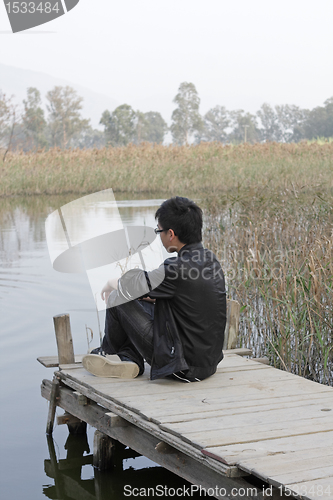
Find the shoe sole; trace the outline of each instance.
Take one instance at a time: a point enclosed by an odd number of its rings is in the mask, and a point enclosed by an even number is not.
[[[136,377],[139,373],[139,368],[137,364],[133,362],[121,361],[118,356],[110,356],[106,357],[99,355],[93,354],[89,354],[83,357],[82,361],[84,368],[92,374],[99,377],[116,378],[132,379]]]

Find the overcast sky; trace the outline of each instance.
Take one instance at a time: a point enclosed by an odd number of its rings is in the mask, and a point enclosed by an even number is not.
[[[201,113],[218,104],[224,105],[229,109],[244,109],[254,113],[264,101],[275,105],[288,103],[310,108],[320,105],[333,94],[333,0],[228,0],[117,0],[80,0],[79,4],[67,14],[49,23],[25,32],[12,34],[3,1],[0,6],[0,62],[17,67],[39,71],[77,83],[112,97],[120,104],[127,103],[142,111],[157,110],[169,121],[174,107],[172,102],[180,83],[186,81],[194,83],[201,98]]]

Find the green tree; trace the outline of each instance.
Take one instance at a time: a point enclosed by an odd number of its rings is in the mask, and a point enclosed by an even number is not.
[[[24,108],[24,112],[22,119],[28,149],[35,148],[46,147],[48,144],[45,136],[46,122],[44,115],[44,111],[41,106],[41,96],[39,90],[33,87],[29,87],[27,90],[27,100],[23,100]]]
[[[100,130],[94,129],[92,127],[88,127],[79,133],[75,135],[72,139],[72,143],[73,147],[82,149],[86,148],[90,149],[91,148],[102,149],[105,145],[105,136],[104,132]]]
[[[268,103],[264,103],[261,107],[257,114],[259,118],[261,123],[260,132],[261,136],[261,140],[266,142],[271,141],[281,141],[282,137],[279,120],[276,110],[269,105]]]
[[[326,138],[333,137],[333,96],[325,101],[323,107],[317,107],[307,113],[307,116],[304,122],[304,134],[307,139],[310,139],[318,137],[324,137]]]
[[[208,111],[204,116],[204,129],[201,139],[205,141],[215,141],[225,143],[228,139],[227,129],[230,124],[230,118],[229,113],[224,106],[218,105]]]
[[[275,107],[278,119],[280,129],[281,133],[281,140],[284,142],[298,142],[304,138],[304,123],[306,116],[307,112],[295,105],[277,105]]]
[[[6,156],[8,152],[12,146],[13,140],[18,123],[19,119],[18,118],[17,106],[12,102],[12,97],[8,98],[0,89],[0,148],[3,148],[5,152],[4,151],[3,161],[5,161]]]
[[[252,143],[256,142],[260,140],[260,130],[259,132],[256,116],[248,112],[246,113],[242,110],[238,110],[230,112],[231,126],[232,130],[228,137],[231,142],[239,143],[244,142],[248,142]]]
[[[136,143],[145,142],[157,143],[158,144],[163,143],[164,137],[167,131],[168,131],[168,127],[166,123],[159,112],[154,112],[152,111],[144,113],[137,111],[136,114],[136,120],[135,141]]]
[[[81,118],[81,112],[83,98],[78,96],[76,90],[68,86],[64,87],[60,86],[55,86],[53,90],[49,91],[46,95],[49,102],[47,108],[49,112],[48,123],[49,132],[52,146],[58,146],[64,148],[71,146],[71,140],[75,135],[80,133],[89,126],[89,120]]]
[[[195,133],[201,135],[203,128],[203,122],[199,112],[200,99],[193,83],[184,82],[180,84],[178,92],[173,101],[178,107],[172,112],[172,122],[171,129],[173,140],[176,143],[180,145],[189,143],[191,135]]]
[[[11,101],[0,89],[0,147],[4,147],[5,143],[5,138],[8,132],[8,128],[10,124],[11,112],[10,108],[11,102]]]
[[[100,124],[104,125],[104,130],[106,143],[113,146],[125,146],[129,143],[134,141],[135,136],[136,114],[132,108],[127,103],[119,106],[111,113],[106,110],[102,115],[100,122]]]

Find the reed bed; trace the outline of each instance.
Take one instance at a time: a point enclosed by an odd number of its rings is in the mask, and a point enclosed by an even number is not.
[[[117,197],[148,197],[144,193],[161,197],[177,195],[194,197],[205,210],[204,243],[218,255],[226,275],[229,296],[241,302],[241,320],[239,346],[251,347],[255,356],[268,356],[272,365],[326,384],[333,384],[333,143],[265,144],[226,146],[216,143],[186,147],[141,145],[99,150],[73,151],[54,150],[32,154],[8,154],[6,162],[1,165],[0,194],[3,206],[14,199],[9,195],[58,194],[66,195],[57,201],[53,196],[51,206],[61,206],[64,200],[70,201],[79,195],[112,187]],[[32,204],[25,199],[28,212],[39,206],[37,196]]]
[[[333,198],[331,192],[301,194],[291,191],[264,197],[258,192],[252,192],[248,199],[236,202],[221,199],[206,217],[205,232],[205,244],[217,254],[225,271],[228,288],[228,295],[241,303],[241,320],[239,346],[250,347],[257,357],[268,356],[272,365],[325,384],[333,385]]]
[[[241,189],[250,187],[288,185],[292,182],[302,185],[332,185],[333,153],[333,143],[320,144],[316,143],[282,144],[276,143],[230,146],[224,146],[219,143],[202,143],[196,146],[173,146],[151,145],[146,143],[139,146],[131,145],[126,147],[83,150],[63,150],[55,149],[33,153],[8,153],[5,163],[0,163],[0,196],[41,194],[88,193],[112,187],[115,192],[127,192],[202,193],[212,194],[236,188]]]

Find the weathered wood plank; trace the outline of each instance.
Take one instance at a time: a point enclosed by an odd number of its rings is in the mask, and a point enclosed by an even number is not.
[[[326,478],[331,478],[333,488],[333,466],[329,465],[320,467],[308,469],[301,471],[295,471],[293,470],[287,473],[272,476],[270,479],[270,483],[277,486],[289,484],[292,480],[293,484],[314,480]]]
[[[223,400],[220,398],[214,398],[214,391],[212,396],[206,397],[206,392],[197,392],[194,394],[190,392],[185,396],[178,396],[176,401],[161,394],[161,397],[155,397],[153,401],[150,396],[143,396],[139,395],[121,399],[128,405],[132,406],[145,413],[150,417],[155,417],[162,420],[165,416],[166,422],[170,418],[184,417],[184,420],[193,418],[204,413],[220,412],[219,414],[224,415],[241,413],[256,412],[269,409],[274,409],[321,404],[326,407],[332,405],[332,397],[330,392],[318,393],[311,394],[311,399],[308,394],[300,394],[289,396],[265,397],[265,394],[258,394],[258,390],[254,393],[250,388],[241,398],[236,394],[225,391]]]
[[[146,379],[140,377],[136,379],[129,380],[117,379],[107,379],[99,377],[95,377],[87,372],[83,369],[78,369],[74,371],[67,370],[61,371],[67,379],[79,380],[82,383],[104,393],[110,397],[117,398],[126,394],[126,397],[137,395],[139,390],[141,395],[155,395],[153,396],[166,395],[170,392],[174,398],[198,391],[215,391],[215,397],[223,397],[226,388],[230,388],[231,392],[236,387],[240,389],[240,393],[246,394],[248,387],[263,392],[271,397],[276,394],[282,396],[283,394],[290,395],[297,393],[328,392],[333,389],[285,372],[268,367],[264,365],[256,364],[265,368],[256,370],[248,370],[244,372],[222,373],[216,373],[214,376],[200,382],[191,384],[191,391],[189,391],[187,384],[183,384],[169,379],[163,379],[144,383]]]
[[[75,362],[72,337],[70,323],[69,314],[61,314],[53,317],[56,338],[58,351],[59,364],[70,364]]]
[[[110,427],[124,427],[128,426],[128,422],[123,418],[119,416],[112,412],[109,412],[105,414],[108,415],[110,419]]]
[[[76,417],[72,415],[67,412],[66,411],[63,415],[57,416],[57,425],[73,424],[77,424],[82,422],[81,420]]]
[[[244,414],[255,414],[260,412],[273,411],[283,409],[288,409],[298,407],[309,407],[320,404],[322,408],[326,407],[332,403],[332,399],[330,395],[325,398],[315,398],[309,402],[307,394],[303,400],[299,399],[295,400],[293,397],[291,401],[275,401],[271,399],[265,404],[258,404],[262,400],[255,401],[251,400],[227,402],[216,404],[206,404],[201,401],[195,404],[187,402],[185,407],[180,405],[180,402],[156,406],[154,405],[148,405],[144,406],[138,399],[137,408],[142,409],[141,412],[162,424],[190,421],[206,418],[219,417]],[[135,403],[131,401],[132,406]]]
[[[265,425],[259,425],[250,427],[246,426],[234,428],[223,429],[219,429],[208,431],[182,433],[182,437],[186,442],[190,442],[199,448],[216,447],[224,445],[229,445],[239,443],[257,442],[269,439],[275,439],[283,437],[290,437],[300,435],[312,434],[333,430],[333,418],[323,417],[321,418],[313,418],[310,423],[305,421],[297,422],[293,425],[289,422],[274,423]],[[175,435],[180,436],[176,432]]]
[[[41,363],[44,366],[48,368],[50,367],[55,368],[59,366],[59,359],[57,355],[51,356],[41,356],[37,358],[37,361]],[[234,348],[236,349],[223,350],[224,355],[227,356],[231,354],[235,355],[244,356],[252,356],[252,350],[248,348]],[[75,364],[82,364],[82,359],[85,354],[74,355],[75,359]],[[254,357],[253,360],[257,360]]]
[[[311,448],[311,449],[299,451],[294,451],[272,455],[265,456],[258,459],[253,458],[246,460],[242,459],[238,465],[243,470],[251,474],[253,474],[266,480],[270,477],[274,477],[276,475],[290,472],[291,470],[295,472],[302,471],[313,468],[324,467],[329,465],[333,465],[333,455],[325,448]]]
[[[215,460],[223,460],[225,464],[236,465],[241,464],[243,460],[247,464],[250,459],[257,458],[262,458],[272,456],[279,454],[283,455],[297,450],[299,452],[319,448],[327,451],[328,456],[333,447],[333,431],[328,431],[311,434],[288,437],[283,437],[275,439],[268,439],[257,442],[249,442],[245,444],[241,443],[232,445],[216,447],[207,447],[201,452],[217,459]]]
[[[54,368],[59,366],[59,360],[58,356],[41,356],[37,358],[37,361],[41,363],[44,366],[48,368],[50,367]],[[85,355],[75,355],[75,364],[81,364],[82,362],[82,357]]]
[[[234,300],[228,299],[227,302],[227,319],[226,323],[224,343],[223,348],[226,349],[232,349],[236,348],[238,334],[239,328],[240,306],[239,302]]]
[[[236,428],[241,431],[241,427],[252,427],[257,426],[271,428],[276,425],[280,426],[282,421],[282,425],[288,427],[297,427],[300,425],[308,425],[310,431],[313,424],[313,419],[328,418],[327,413],[322,411],[322,405],[309,405],[305,414],[303,407],[298,407],[270,410],[246,414],[235,414],[228,416],[211,416],[206,414],[204,423],[205,433],[212,430],[223,430]],[[181,434],[194,432],[198,432],[202,427],[202,419],[198,418],[188,420],[181,422],[160,424],[162,430],[169,430],[174,433]],[[333,426],[333,413],[332,411],[331,420]]]

